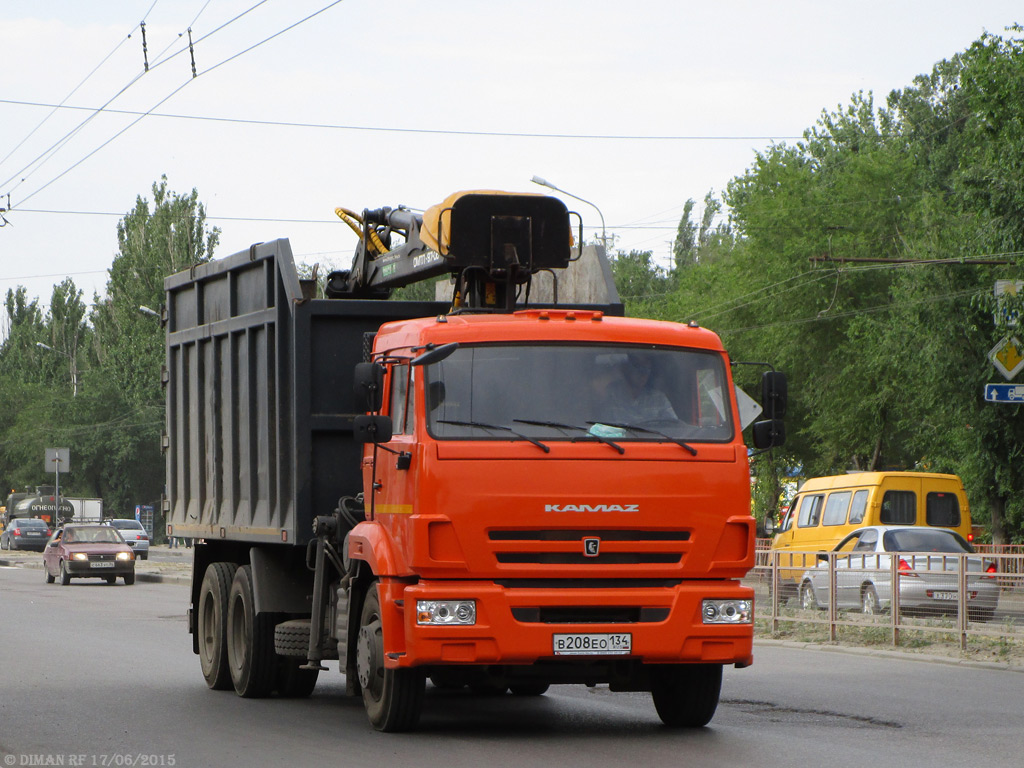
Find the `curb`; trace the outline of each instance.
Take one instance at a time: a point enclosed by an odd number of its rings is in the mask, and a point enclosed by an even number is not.
[[[970,659],[919,653],[908,650],[899,650],[827,643],[816,643],[766,639],[759,639],[755,637],[754,646],[766,646],[805,650],[893,659],[919,661],[929,663],[1024,674],[1024,666],[1001,662],[979,661]]]

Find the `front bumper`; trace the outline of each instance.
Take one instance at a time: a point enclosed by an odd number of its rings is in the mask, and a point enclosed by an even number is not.
[[[113,561],[112,565],[98,565],[94,562],[87,561],[65,560],[65,567],[68,573],[75,577],[94,577],[101,578],[111,576],[121,576],[133,574],[135,570],[135,561]]]
[[[709,598],[753,601],[753,590],[735,581],[689,581],[669,587],[575,587],[571,588],[503,586],[492,582],[419,582],[413,585],[384,580],[381,584],[382,607],[403,632],[384,632],[386,667],[459,664],[531,664],[547,660],[588,662],[596,659],[628,659],[645,663],[706,663],[748,665],[752,662],[753,624],[703,624],[702,601]],[[555,656],[553,646],[555,633],[625,633],[632,634],[632,650],[627,656]],[[425,626],[416,624],[417,600],[467,600],[476,600],[476,624],[464,626]],[[628,614],[633,620],[601,621],[600,616]]]

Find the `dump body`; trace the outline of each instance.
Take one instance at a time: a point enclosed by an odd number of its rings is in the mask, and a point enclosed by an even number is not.
[[[339,301],[304,299],[294,270],[289,241],[278,240],[166,279],[167,314],[167,518],[170,535],[214,540],[303,545],[312,537],[312,516],[333,511],[340,497],[361,492],[361,445],[352,440],[352,419],[357,414],[352,387],[352,369],[369,356],[366,335],[374,333],[384,322],[445,312],[448,304],[361,300]]]

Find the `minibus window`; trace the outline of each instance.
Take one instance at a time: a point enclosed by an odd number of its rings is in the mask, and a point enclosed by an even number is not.
[[[823,495],[809,495],[803,497],[801,504],[797,523],[799,527],[813,527],[818,525],[820,521]]]
[[[849,524],[859,524],[863,522],[867,504],[868,491],[864,490],[859,490],[854,494],[849,516]]]
[[[933,526],[955,528],[960,526],[961,520],[958,500],[955,494],[947,493],[929,492],[926,497],[926,525]]]
[[[879,524],[888,525],[916,525],[916,494],[912,491],[886,491],[883,498]]]
[[[828,526],[841,525],[846,522],[847,512],[849,506],[851,495],[851,491],[832,492],[828,497],[825,507],[823,519],[823,525]]]

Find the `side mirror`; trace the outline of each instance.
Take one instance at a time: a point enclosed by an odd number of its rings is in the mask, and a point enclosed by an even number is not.
[[[391,441],[393,433],[393,426],[390,417],[377,415],[360,415],[353,418],[353,431],[355,441],[359,443],[386,443]]]
[[[774,447],[782,446],[785,441],[785,427],[784,423],[780,418],[772,419],[755,422],[752,429],[752,434],[754,447],[760,450],[768,449]]]
[[[459,342],[452,342],[439,346],[429,344],[425,347],[425,351],[420,354],[409,363],[415,367],[434,364],[445,359],[457,350],[459,346]]]
[[[766,371],[762,377],[762,404],[765,414],[771,419],[775,420],[784,417],[786,413],[788,394],[788,387],[785,374],[779,371]]]
[[[775,523],[774,519],[770,516],[766,516],[763,522],[763,529],[767,538],[773,535],[775,531]]]
[[[372,412],[380,411],[383,403],[383,391],[384,367],[376,363],[357,363],[354,369],[354,394],[357,407],[365,405],[365,410]]]

